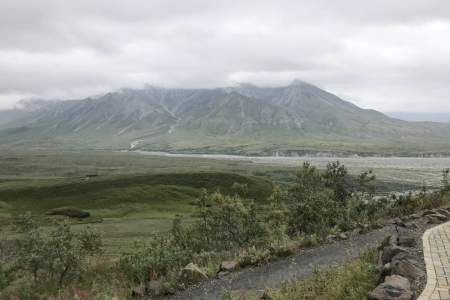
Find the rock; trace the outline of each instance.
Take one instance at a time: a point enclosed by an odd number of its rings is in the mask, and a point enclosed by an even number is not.
[[[384,227],[384,225],[380,223],[376,222],[378,223],[372,223],[370,226],[371,229],[380,229]]]
[[[405,227],[405,225],[403,221],[399,218],[394,218],[391,223],[398,226],[403,227]]]
[[[394,235],[386,236],[382,242],[379,248],[381,250],[382,250],[386,247],[391,246],[396,246],[397,244],[397,236],[395,233]]]
[[[181,271],[181,278],[183,282],[188,283],[196,283],[208,279],[208,276],[196,265],[192,263],[190,263],[184,267]]]
[[[397,245],[401,246],[402,247],[414,247],[416,244],[416,239],[413,235],[405,233],[403,233],[399,235],[397,239]]]
[[[391,269],[391,273],[405,277],[412,281],[414,281],[425,276],[425,273],[421,267],[419,262],[410,255],[406,253],[402,252],[394,256],[390,264]]]
[[[421,217],[421,215],[419,214],[411,214],[409,217],[409,219],[414,220],[422,218]]]
[[[337,236],[332,234],[331,234],[329,235],[328,235],[326,239],[328,240],[326,241],[332,242],[337,240]]]
[[[441,221],[447,221],[448,217],[447,216],[437,212],[435,214],[429,215],[429,217],[433,217],[439,219]]]
[[[348,239],[348,238],[347,234],[343,233],[339,233],[338,236],[338,237],[340,240],[344,240]]]
[[[221,278],[230,274],[230,272],[226,271],[220,271],[217,273],[217,277]]]
[[[440,208],[441,209],[437,209],[436,212],[443,215],[447,217],[448,220],[450,217],[450,212],[444,209]]]
[[[350,236],[356,236],[362,234],[363,234],[363,230],[360,228],[356,228],[352,230],[350,234]]]
[[[384,277],[390,275],[391,273],[392,268],[391,267],[391,263],[387,263],[384,265],[383,266],[381,270],[381,274],[383,278]]]
[[[381,257],[381,264],[384,265],[387,263],[391,262],[392,258],[399,253],[405,252],[403,253],[408,253],[407,249],[404,248],[396,245],[391,245],[386,247],[382,250]]]
[[[425,210],[422,212],[422,216],[425,216],[430,215],[435,213],[435,211],[431,210]]]
[[[233,260],[231,261],[223,261],[220,266],[220,271],[224,271],[231,272],[236,270],[238,266],[238,262]]]
[[[411,300],[413,296],[410,283],[408,279],[404,277],[397,275],[393,275],[386,277],[384,282],[376,287],[369,295],[369,300]]]
[[[419,227],[416,222],[412,221],[410,222],[405,223],[405,226],[406,228],[414,230],[414,229],[418,229]]]
[[[444,215],[437,213],[433,214],[431,214],[426,216],[427,220],[427,224],[438,224],[442,223],[442,222],[447,220],[447,216],[446,218]]]

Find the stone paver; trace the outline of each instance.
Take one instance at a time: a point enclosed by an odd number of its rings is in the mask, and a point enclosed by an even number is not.
[[[450,222],[445,223],[427,230],[423,236],[423,249],[427,275],[427,283],[425,289],[417,300],[450,300]]]

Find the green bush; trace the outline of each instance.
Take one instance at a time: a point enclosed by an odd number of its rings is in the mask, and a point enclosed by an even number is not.
[[[74,207],[62,207],[58,208],[54,208],[47,212],[47,215],[58,215],[65,216],[73,218],[86,218],[90,216],[90,213],[79,209]]]
[[[117,271],[124,274],[129,281],[138,284],[146,284],[151,280],[160,279],[172,275],[171,272],[175,272],[190,262],[192,258],[192,254],[190,250],[181,247],[175,242],[170,234],[166,235],[156,235],[143,245],[136,244],[132,251],[122,254],[117,264]]]
[[[102,253],[102,243],[99,235],[87,229],[79,233],[73,232],[68,224],[59,224],[49,232],[46,232],[31,219],[25,218],[18,222],[22,232],[21,236],[17,239],[17,258],[14,263],[16,269],[27,273],[31,275],[35,283],[40,283],[49,282],[54,283],[60,288],[80,277],[87,268],[88,258]]]
[[[264,227],[260,215],[257,214],[257,209],[254,203],[250,200],[244,201],[237,195],[231,196],[224,195],[217,192],[210,194],[205,191],[195,204],[196,208],[195,216],[198,218],[193,225],[187,229],[190,237],[192,246],[196,251],[207,250],[217,250],[230,249],[255,243],[262,242],[268,234]]]

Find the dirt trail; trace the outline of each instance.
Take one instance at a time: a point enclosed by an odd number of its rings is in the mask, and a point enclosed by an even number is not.
[[[292,279],[303,279],[311,275],[315,267],[321,268],[341,264],[347,260],[357,257],[370,247],[377,246],[386,236],[395,232],[394,226],[388,226],[381,229],[362,235],[357,236],[347,240],[321,246],[316,248],[303,251],[296,255],[261,266],[252,268],[248,268],[231,274],[222,278],[206,282],[190,289],[179,293],[168,299],[175,300],[187,299],[204,300],[218,300],[222,299],[224,291],[232,291],[263,290],[268,287],[273,288],[279,288],[284,281]]]

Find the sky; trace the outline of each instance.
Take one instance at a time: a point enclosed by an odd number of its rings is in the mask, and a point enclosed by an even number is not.
[[[0,108],[13,107],[21,98],[71,99],[97,95],[125,87],[140,88],[147,84],[165,87],[222,87],[244,82],[267,86],[286,85],[296,78],[312,83],[362,107],[385,111],[450,112],[450,0],[376,0],[372,1],[350,0],[278,0],[274,1],[256,0],[235,1],[205,0],[0,0]]]

